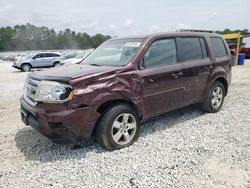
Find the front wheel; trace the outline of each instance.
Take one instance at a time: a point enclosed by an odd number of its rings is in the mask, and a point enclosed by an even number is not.
[[[225,95],[225,90],[224,86],[221,82],[217,81],[212,85],[208,94],[208,95],[201,105],[202,109],[207,112],[211,112],[213,113],[218,112],[221,108],[223,104]]]
[[[27,72],[31,70],[31,65],[26,63],[27,64],[23,64],[21,67],[21,69],[23,72]]]
[[[96,135],[97,141],[100,145],[109,150],[111,150],[120,149],[128,146],[132,144],[138,139],[140,132],[140,121],[137,113],[132,107],[132,106],[125,104],[117,104],[119,105],[114,105],[107,109],[103,114],[103,115],[97,125]]]

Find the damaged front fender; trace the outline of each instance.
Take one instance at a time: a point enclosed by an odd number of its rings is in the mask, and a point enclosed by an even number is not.
[[[80,105],[81,104],[87,105],[93,107],[97,109],[103,104],[109,101],[114,100],[124,100],[129,101],[135,105],[137,109],[140,116],[144,114],[144,110],[141,85],[144,81],[137,74],[132,71],[128,71],[123,73],[115,73],[111,75],[101,75],[95,76],[95,79],[91,78],[92,79],[80,80],[72,80],[71,83],[74,89],[73,105],[76,104]]]

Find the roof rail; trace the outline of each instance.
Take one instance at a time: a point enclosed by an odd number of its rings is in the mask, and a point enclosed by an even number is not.
[[[213,31],[209,30],[201,30],[187,29],[180,29],[176,31],[179,32],[198,32],[211,33],[215,33]]]

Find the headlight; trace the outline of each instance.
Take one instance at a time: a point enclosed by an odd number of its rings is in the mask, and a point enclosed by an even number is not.
[[[61,103],[67,101],[71,96],[72,87],[70,85],[64,84],[58,82],[52,81],[41,81],[38,86],[36,92],[35,97],[35,101],[39,102],[52,103]]]

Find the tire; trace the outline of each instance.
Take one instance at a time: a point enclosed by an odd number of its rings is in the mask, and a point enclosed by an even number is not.
[[[117,104],[111,106],[105,110],[99,121],[98,121],[95,133],[96,140],[98,144],[99,144],[103,147],[108,150],[114,150],[123,148],[128,146],[134,143],[138,138],[140,134],[140,120],[138,115],[136,111],[130,105],[126,104]]]
[[[220,111],[221,108],[223,104],[225,95],[225,88],[223,84],[219,81],[216,81],[212,86],[209,91],[208,95],[205,99],[201,105],[201,107],[204,111],[212,113],[216,113],[216,112]]]
[[[21,65],[21,70],[24,72],[29,72],[31,69],[31,65],[27,63]]]
[[[59,62],[55,62],[54,65],[54,67],[56,67],[60,66],[60,63]]]

